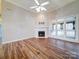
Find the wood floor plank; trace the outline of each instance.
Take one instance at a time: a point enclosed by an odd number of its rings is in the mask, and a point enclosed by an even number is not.
[[[4,55],[5,59],[77,59],[79,58],[75,58],[71,55],[73,54],[68,54],[68,52],[67,51],[62,49],[58,47],[57,48],[55,44],[50,41],[52,40],[47,38],[47,39],[42,38],[44,39],[40,39],[32,38],[31,39],[19,41],[10,43],[3,45],[4,53]]]

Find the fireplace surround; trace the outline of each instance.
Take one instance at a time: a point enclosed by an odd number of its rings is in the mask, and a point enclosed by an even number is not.
[[[34,34],[35,32],[35,37],[38,38],[47,38],[48,36],[48,27],[35,27],[35,31]]]

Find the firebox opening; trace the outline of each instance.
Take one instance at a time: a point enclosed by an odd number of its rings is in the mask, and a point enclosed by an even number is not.
[[[45,37],[45,31],[39,31],[38,34],[39,37]]]

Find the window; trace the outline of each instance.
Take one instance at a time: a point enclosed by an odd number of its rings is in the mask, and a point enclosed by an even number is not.
[[[76,17],[71,17],[73,16],[69,17],[68,17],[61,20],[62,19],[59,19],[54,22],[53,23],[51,29],[52,27],[52,29],[51,33],[54,38],[58,38],[62,39],[66,38],[67,39],[76,40],[78,36],[78,34],[76,37],[77,32],[75,31],[78,30],[78,26],[76,29],[76,24],[77,26],[76,21]]]
[[[58,24],[57,25],[57,36],[63,36],[64,34],[64,29],[63,31],[64,27],[64,23],[60,23]]]
[[[70,22],[66,22],[66,37],[70,38],[75,39],[76,34],[75,29],[75,21],[68,21]]]
[[[52,35],[56,35],[56,24],[52,24]]]

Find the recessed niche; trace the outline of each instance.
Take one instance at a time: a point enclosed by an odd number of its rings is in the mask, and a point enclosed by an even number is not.
[[[39,24],[45,24],[45,22],[39,22]]]

